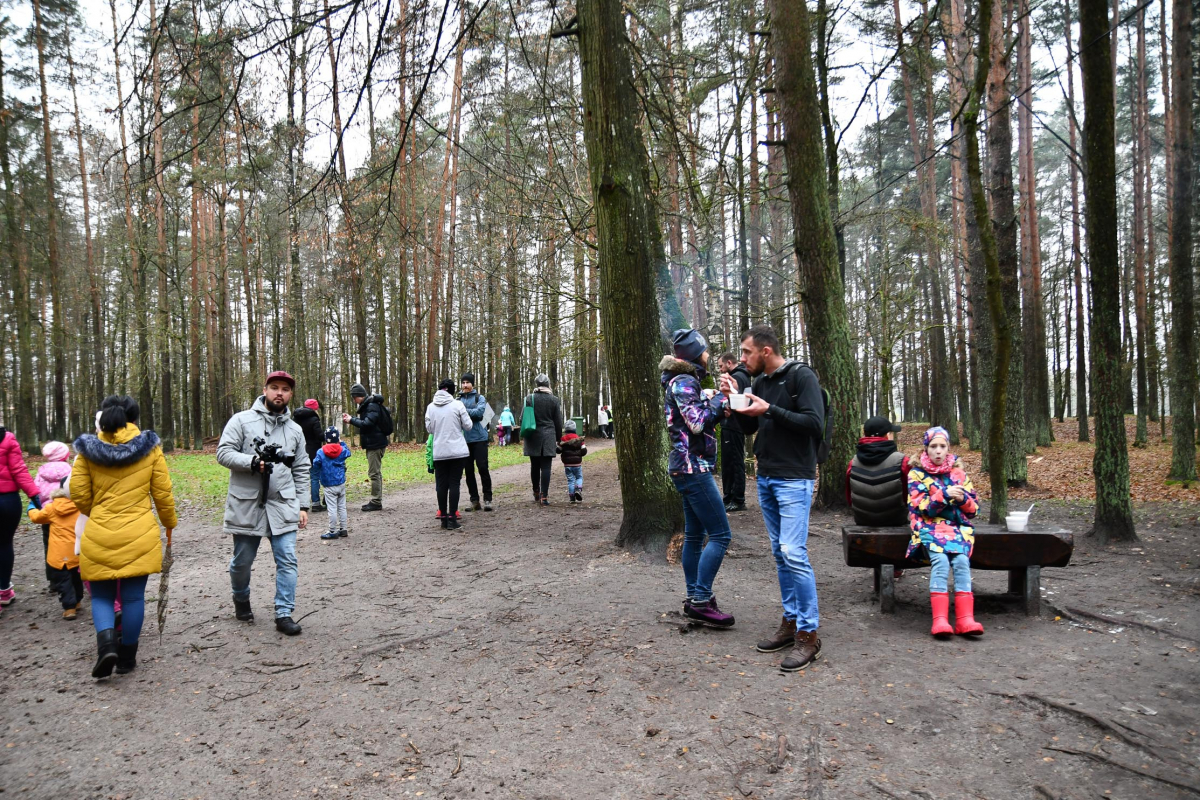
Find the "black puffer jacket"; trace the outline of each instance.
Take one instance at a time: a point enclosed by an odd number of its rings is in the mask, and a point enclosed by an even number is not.
[[[320,448],[324,443],[324,432],[321,420],[317,412],[306,407],[302,407],[292,412],[292,418],[301,428],[304,434],[305,448],[311,462]]]
[[[388,444],[388,437],[380,430],[380,424],[383,406],[383,399],[381,395],[375,394],[364,399],[358,407],[357,415],[351,417],[350,424],[359,429],[361,446],[365,450],[385,449]]]

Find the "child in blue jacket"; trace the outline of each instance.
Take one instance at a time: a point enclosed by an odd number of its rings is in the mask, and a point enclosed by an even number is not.
[[[325,497],[329,518],[329,530],[320,537],[326,540],[348,537],[348,523],[346,497],[346,461],[351,455],[350,449],[341,443],[337,427],[331,426],[325,431],[324,438],[326,443],[317,453],[312,463],[311,470],[313,480],[318,480],[325,489]]]

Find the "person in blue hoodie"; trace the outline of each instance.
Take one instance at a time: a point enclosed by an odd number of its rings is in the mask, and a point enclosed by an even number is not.
[[[461,380],[461,392],[458,398],[462,403],[473,423],[472,429],[464,433],[470,455],[465,463],[466,482],[472,510],[492,511],[492,484],[488,463],[488,431],[484,421],[488,407],[487,399],[475,389],[475,374],[465,373]],[[483,497],[481,506],[479,489],[475,476],[475,467],[478,467]]]
[[[344,538],[348,536],[348,523],[346,493],[346,461],[351,455],[350,449],[341,443],[337,427],[331,426],[324,433],[325,444],[317,453],[312,463],[312,478],[325,488],[325,496],[329,517],[329,530],[320,537],[325,540]]]

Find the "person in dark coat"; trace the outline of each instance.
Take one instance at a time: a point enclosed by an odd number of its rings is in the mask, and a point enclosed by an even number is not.
[[[534,392],[526,397],[525,405],[532,405],[537,429],[524,437],[523,452],[530,460],[530,472],[535,504],[549,505],[548,496],[552,462],[563,433],[564,418],[560,399],[551,392],[549,377],[543,373],[536,376]]]
[[[315,458],[318,451],[324,444],[324,430],[320,415],[320,403],[315,399],[306,399],[302,407],[292,412],[292,418],[301,428],[304,434],[305,448],[311,463]],[[311,511],[323,511],[324,507],[320,500],[319,481],[311,480]]]
[[[382,460],[388,444],[388,437],[381,425],[384,413],[383,397],[377,394],[369,395],[367,387],[362,384],[355,384],[350,391],[351,397],[358,406],[357,415],[343,414],[343,422],[350,424],[359,430],[361,448],[366,452],[371,490],[371,498],[361,509],[366,512],[382,510]]]
[[[745,435],[734,425],[722,423],[720,427],[721,460],[721,478],[724,505],[727,513],[746,511],[745,498],[746,473],[745,468]],[[734,350],[728,350],[719,357],[719,364],[722,373],[730,376],[736,381],[738,393],[744,393],[751,383],[751,378],[744,365],[739,362],[740,354]]]

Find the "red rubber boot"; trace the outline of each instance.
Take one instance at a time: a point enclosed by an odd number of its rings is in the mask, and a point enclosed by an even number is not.
[[[949,596],[947,592],[930,592],[930,598],[933,619],[931,633],[934,637],[945,638],[953,634],[954,630],[948,622],[949,608]]]
[[[955,592],[955,608],[956,624],[953,632],[960,635],[978,636],[984,633],[984,627],[975,620],[973,615],[974,599],[972,592]]]

